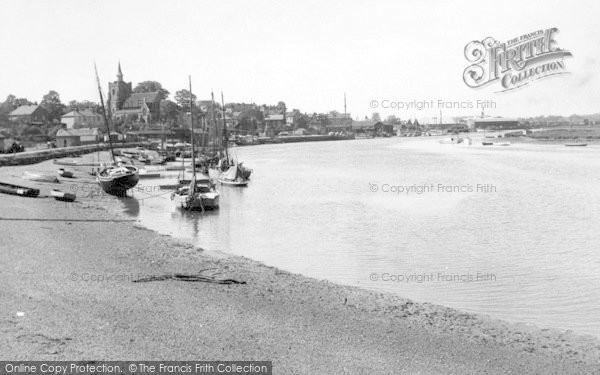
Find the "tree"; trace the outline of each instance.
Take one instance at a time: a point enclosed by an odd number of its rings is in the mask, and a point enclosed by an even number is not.
[[[276,107],[277,112],[281,114],[285,114],[287,109],[286,106],[286,105],[283,101],[279,101]]]
[[[98,103],[92,102],[85,100],[80,102],[76,100],[70,100],[66,108],[69,111],[88,109],[92,111],[93,112],[101,114],[101,109]]]
[[[61,103],[59,93],[53,90],[49,90],[48,94],[44,95],[42,100],[40,104],[41,107],[47,110],[49,114],[49,118],[51,121],[56,120],[60,121],[65,105]]]
[[[192,96],[192,101],[196,101],[196,97],[197,98],[195,94],[191,94],[189,90],[183,89],[176,92],[174,97],[175,101],[179,107],[181,107],[184,112],[189,112],[190,110],[190,93]]]
[[[160,120],[166,122],[173,122],[177,120],[179,113],[179,109],[178,105],[174,102],[170,100],[162,100],[160,103]]]
[[[386,123],[394,125],[399,124],[400,120],[400,119],[395,116],[395,115],[391,115],[387,117],[385,121]]]
[[[156,81],[144,81],[137,84],[137,85],[133,90],[134,93],[139,93],[158,92],[161,100],[166,100],[170,94],[169,90],[164,89],[160,83]]]
[[[373,121],[377,121],[375,122],[381,121],[381,119],[379,113],[375,112],[373,113],[372,114],[371,120]]]

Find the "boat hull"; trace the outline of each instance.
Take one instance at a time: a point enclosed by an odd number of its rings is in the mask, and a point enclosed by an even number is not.
[[[136,171],[120,176],[104,176],[101,174],[97,174],[97,180],[103,190],[104,191],[109,194],[121,197],[126,195],[126,191],[136,186],[139,180],[139,176],[136,168]]]
[[[13,195],[18,195],[28,197],[37,197],[40,193],[39,189],[30,188],[11,184],[4,183],[0,183],[0,193],[8,194]]]
[[[186,194],[181,195],[177,194],[173,194],[173,200],[178,208],[186,210],[208,210],[217,209],[219,206],[219,194],[211,193],[203,193],[193,199],[189,199],[189,196]]]
[[[219,178],[218,180],[221,184],[225,185],[236,186],[247,186],[248,184],[248,180],[230,180]]]

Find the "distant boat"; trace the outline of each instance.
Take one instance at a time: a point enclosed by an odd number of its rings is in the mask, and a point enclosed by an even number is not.
[[[463,142],[463,138],[457,137],[447,137],[449,138],[445,138],[439,141],[440,144],[458,144]]]
[[[510,142],[506,141],[504,142],[496,142],[492,144],[495,146],[510,146],[511,144]]]
[[[162,176],[161,175],[160,171],[149,171],[146,169],[139,169],[138,171],[139,173],[138,174],[140,179],[145,178],[159,178]]]
[[[489,141],[484,141],[483,140],[482,145],[486,146],[490,146],[494,145],[494,143]]]
[[[565,146],[568,147],[584,147],[588,145],[587,143],[566,143]]]
[[[230,167],[226,172],[222,173],[218,180],[222,184],[226,185],[241,186],[246,186],[249,180],[243,177],[243,173],[238,164]]]
[[[0,193],[30,197],[37,197],[40,193],[39,189],[30,188],[12,184],[0,182]]]

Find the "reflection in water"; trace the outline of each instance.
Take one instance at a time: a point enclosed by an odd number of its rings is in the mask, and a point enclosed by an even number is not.
[[[187,223],[190,231],[193,238],[198,238],[200,234],[200,227],[202,220],[206,220],[210,217],[217,216],[219,215],[219,210],[210,210],[200,211],[196,210],[190,211],[179,208],[175,208],[174,212],[171,213],[171,217],[174,222],[178,221]]]
[[[140,203],[137,198],[129,197],[125,197],[120,199],[120,201],[124,206],[124,213],[130,216],[136,217],[139,215],[140,211]]]
[[[191,241],[202,248],[242,255],[290,271],[345,284],[395,293],[408,298],[436,303],[506,319],[600,335],[600,288],[600,273],[596,272],[600,264],[600,192],[599,188],[600,147],[592,145],[576,150],[559,145],[513,144],[509,147],[485,147],[476,142],[471,146],[441,145],[436,138],[382,139],[255,146],[235,149],[239,159],[254,170],[249,187],[217,186],[221,193],[219,211],[187,214],[176,211],[168,195],[145,200],[136,192],[135,197],[140,200],[139,217],[141,223],[151,229]],[[389,192],[391,186],[425,186],[434,186],[430,192]],[[438,185],[456,187],[470,186],[474,192],[438,191]],[[383,273],[404,276],[403,282],[381,281]],[[477,185],[494,185],[494,192],[477,192]],[[379,280],[369,279],[374,272]],[[475,281],[464,282],[470,275]],[[494,279],[484,278],[492,273]]]

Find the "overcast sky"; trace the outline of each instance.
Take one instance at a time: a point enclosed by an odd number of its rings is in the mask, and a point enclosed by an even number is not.
[[[209,98],[211,89],[224,92],[226,102],[286,103],[289,109],[296,108],[306,112],[343,111],[343,94],[347,94],[348,111],[356,118],[378,111],[383,116],[394,114],[404,119],[438,116],[439,110],[414,110],[370,109],[371,100],[409,101],[414,100],[474,101],[490,99],[496,101],[496,109],[486,110],[487,115],[520,116],[600,112],[600,4],[596,1],[461,1],[460,5],[445,1],[243,1],[84,1],[0,1],[0,100],[11,94],[37,101],[51,89],[58,91],[64,103],[73,99],[98,101],[92,62],[97,62],[105,93],[108,81],[116,80],[117,63],[120,59],[126,81],[157,80],[173,94],[186,86],[188,73],[192,75],[195,93],[200,98]],[[463,54],[466,43],[491,36],[503,42],[537,29],[559,28],[556,40],[559,46],[572,52],[573,57],[564,61],[570,74],[543,79],[514,92],[496,93],[498,86],[474,90],[464,84],[462,74],[468,63]],[[443,116],[478,115],[481,110],[444,110]]]

